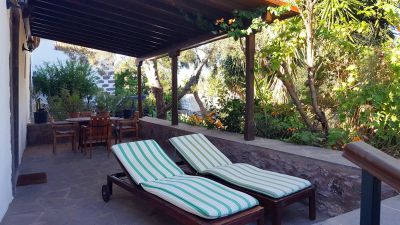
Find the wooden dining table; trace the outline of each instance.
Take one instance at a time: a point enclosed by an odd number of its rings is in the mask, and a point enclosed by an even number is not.
[[[72,123],[78,123],[80,128],[82,125],[86,125],[89,124],[91,117],[79,117],[75,118],[67,118],[65,121]],[[78,133],[79,141],[78,146],[80,149],[83,145],[83,138],[81,133],[81,129],[78,129]],[[124,118],[118,117],[110,117],[111,122],[114,124],[119,121],[120,121],[124,120]]]

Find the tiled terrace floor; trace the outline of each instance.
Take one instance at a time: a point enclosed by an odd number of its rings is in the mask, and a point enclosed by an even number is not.
[[[108,158],[104,148],[95,149],[92,159],[85,158],[81,153],[74,153],[69,150],[69,146],[59,146],[59,152],[56,156],[51,153],[51,146],[30,147],[25,151],[20,169],[20,174],[36,172],[46,172],[48,177],[48,184],[43,184],[26,186],[17,188],[15,197],[1,225],[26,225],[30,224],[41,225],[70,225],[74,224],[97,225],[105,224],[142,225],[171,225],[176,223],[173,219],[152,208],[138,196],[135,197],[118,187],[114,187],[114,194],[109,203],[104,203],[101,197],[101,186],[106,182],[106,175],[120,171],[119,165],[113,157]],[[308,225],[328,219],[322,213],[318,213],[318,221],[311,221],[307,219],[306,207],[301,204],[294,204],[285,211],[284,225]]]

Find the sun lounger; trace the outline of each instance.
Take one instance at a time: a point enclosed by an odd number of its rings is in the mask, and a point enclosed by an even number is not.
[[[282,220],[282,212],[284,207],[298,201],[307,198],[309,199],[309,219],[314,220],[316,216],[315,199],[315,186],[308,181],[303,179],[278,173],[260,169],[251,165],[242,163],[233,163],[219,150],[202,134],[192,134],[169,139],[171,143],[178,151],[182,158],[189,166],[195,174],[199,174],[210,178],[241,191],[245,192],[257,198],[263,207],[270,210],[272,215],[273,225],[280,225]]]
[[[183,171],[171,160],[154,140],[148,140],[114,145],[112,148],[113,153],[116,157],[124,172],[107,176],[107,185],[102,186],[102,195],[105,202],[109,201],[112,194],[112,186],[115,184],[124,189],[134,194],[148,202],[174,218],[179,222],[186,224],[244,224],[255,222],[259,225],[263,224],[264,212],[263,208],[258,206],[258,201],[247,194],[237,191],[206,178],[194,176],[185,175]]]

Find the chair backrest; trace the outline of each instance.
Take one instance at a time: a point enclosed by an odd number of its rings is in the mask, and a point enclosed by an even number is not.
[[[102,111],[97,113],[98,116],[107,117],[108,116],[109,117],[110,116],[110,112],[106,111]]]
[[[138,125],[139,121],[139,118],[135,116],[134,117],[133,116],[131,120],[132,122],[132,126],[134,126],[134,127]]]
[[[169,140],[171,143],[185,159],[197,172],[202,173],[206,170],[212,168],[220,166],[225,166],[233,163],[219,150],[202,134],[192,134],[188,135],[170,138]]]
[[[69,122],[57,122],[51,121],[51,125],[53,134],[55,137],[58,133],[59,132],[72,131],[76,131],[77,127],[78,127],[77,124]]]
[[[91,139],[104,140],[108,139],[111,135],[111,121],[109,116],[104,117],[102,116],[91,116],[89,125],[90,133],[90,135],[89,133]]]
[[[140,141],[127,143],[123,143],[116,145],[112,146],[112,150],[123,166],[130,175],[135,182],[135,183],[140,184],[145,182],[152,181],[175,176],[180,175],[184,175],[184,173],[166,154],[156,141],[152,140],[146,140],[144,141]]]
[[[139,111],[135,111],[134,113],[134,117],[139,118]]]

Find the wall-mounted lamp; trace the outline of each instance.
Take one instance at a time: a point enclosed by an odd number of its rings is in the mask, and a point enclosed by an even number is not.
[[[40,38],[32,36],[31,36],[29,37],[28,37],[26,42],[22,45],[22,49],[23,51],[27,51],[31,52],[37,48],[39,46],[40,42]]]

